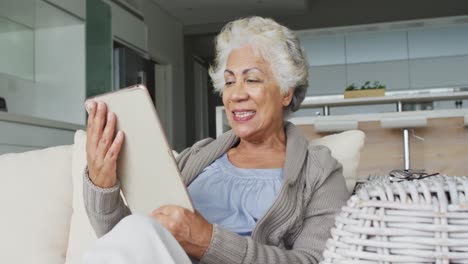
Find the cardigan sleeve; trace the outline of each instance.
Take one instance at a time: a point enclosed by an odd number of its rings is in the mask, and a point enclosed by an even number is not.
[[[91,224],[97,236],[100,237],[107,233],[123,218],[131,213],[128,207],[124,203],[120,193],[120,184],[119,182],[114,186],[110,188],[101,188],[93,184],[88,175],[88,171],[86,168],[83,178],[83,195],[85,208]]]
[[[317,260],[322,260],[322,253],[325,248],[327,239],[330,237],[330,231],[335,223],[335,217],[340,211],[345,204],[349,196],[342,170],[342,165],[333,158],[329,149],[322,146],[319,150],[315,151],[315,162],[322,171],[318,170],[320,180],[312,191],[312,196],[309,203],[306,208],[303,224],[303,228],[294,243],[293,250],[308,251]]]
[[[201,263],[211,264],[222,263],[232,264],[253,263],[263,263],[278,264],[282,263],[299,264],[304,264],[317,263],[321,260],[326,241],[330,235],[330,230],[334,223],[334,218],[346,201],[348,197],[348,193],[346,187],[341,165],[330,155],[330,151],[325,148],[321,148],[313,152],[314,157],[310,159],[309,171],[312,170],[316,171],[318,175],[318,179],[313,187],[311,200],[306,207],[301,231],[298,235],[291,249],[285,249],[275,246],[262,244],[248,237],[243,237],[215,225],[213,231],[212,240],[209,248],[201,260]]]

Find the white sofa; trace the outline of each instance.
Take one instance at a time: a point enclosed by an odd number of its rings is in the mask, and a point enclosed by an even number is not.
[[[0,221],[0,263],[25,263],[46,264],[81,263],[81,257],[84,251],[96,238],[87,218],[82,201],[82,172],[86,164],[85,155],[85,135],[83,131],[78,131],[75,135],[75,145],[61,146],[16,154],[6,154],[0,156],[0,199],[2,206]]]
[[[62,146],[16,154],[6,154],[0,156],[0,199],[2,206],[0,221],[0,263],[71,264],[81,263],[81,259],[84,252],[93,242],[96,237],[90,225],[84,208],[82,194],[82,173],[86,165],[85,142],[85,132],[77,131],[75,135],[75,144],[71,146]],[[349,188],[353,189],[360,150],[364,142],[364,134],[359,131],[350,131],[339,134],[325,137],[317,140],[316,144],[326,145],[331,149],[332,153],[343,165]]]

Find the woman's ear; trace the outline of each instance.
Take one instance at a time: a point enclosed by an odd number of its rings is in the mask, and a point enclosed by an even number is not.
[[[292,89],[289,89],[288,93],[286,93],[283,97],[282,103],[284,107],[290,106],[289,105],[291,102],[294,94],[295,88],[290,88]]]

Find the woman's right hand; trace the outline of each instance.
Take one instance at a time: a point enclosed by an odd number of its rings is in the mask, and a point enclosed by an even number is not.
[[[92,101],[86,105],[88,113],[86,150],[87,154],[88,175],[93,184],[102,188],[110,188],[116,185],[117,179],[116,172],[117,160],[124,138],[124,133],[120,130],[114,138],[116,119],[115,113],[107,112],[107,105],[103,102],[98,102]]]

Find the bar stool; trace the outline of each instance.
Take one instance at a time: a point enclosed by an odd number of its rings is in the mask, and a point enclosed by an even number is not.
[[[410,150],[409,133],[409,129],[417,128],[422,127],[427,127],[427,118],[420,116],[408,116],[406,117],[400,117],[386,118],[381,120],[381,127],[383,128],[396,129],[394,128],[403,129],[403,137],[404,159],[404,170],[410,170]],[[465,116],[465,125],[467,120]]]
[[[357,121],[347,120],[333,120],[335,121],[327,120],[321,120],[314,122],[314,127],[315,131],[319,133],[334,132],[341,132],[351,130],[356,130],[358,127],[358,123]]]

